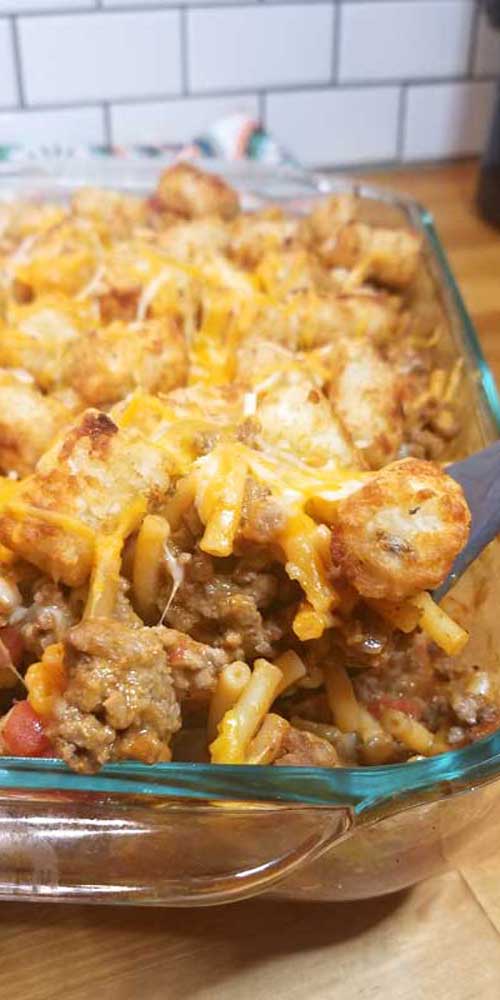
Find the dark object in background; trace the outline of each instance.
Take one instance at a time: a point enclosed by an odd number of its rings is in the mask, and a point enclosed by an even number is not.
[[[492,26],[500,29],[500,4],[499,0],[485,0],[484,5],[486,12],[488,15],[490,22]]]
[[[480,213],[485,220],[500,227],[500,85],[498,88],[490,133],[485,152],[482,160],[477,193],[477,203]],[[500,0],[485,0],[485,8],[492,26],[500,30]]]
[[[500,87],[497,94],[494,115],[487,147],[482,159],[477,192],[477,206],[482,217],[488,222],[500,227]]]

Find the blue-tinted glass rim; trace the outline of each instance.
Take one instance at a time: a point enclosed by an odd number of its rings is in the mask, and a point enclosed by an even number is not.
[[[465,748],[433,757],[402,764],[349,768],[321,768],[217,765],[190,763],[171,763],[151,765],[129,762],[108,765],[95,775],[74,774],[60,759],[0,757],[0,789],[18,791],[78,793],[95,793],[100,796],[151,796],[157,802],[163,798],[185,804],[189,801],[266,803],[328,807],[348,806],[358,815],[390,803],[396,807],[407,799],[413,802],[430,794],[432,799],[445,797],[453,791],[462,791],[495,779],[500,775],[500,730],[492,735]]]
[[[465,347],[469,350],[471,359],[476,368],[479,375],[479,387],[483,397],[483,403],[487,417],[491,423],[495,436],[500,432],[500,397],[492,371],[485,357],[474,325],[470,317],[449,264],[448,259],[437,233],[432,215],[420,206],[416,206],[423,226],[431,245],[436,260],[440,266],[445,280],[448,292],[451,297],[456,308],[464,335],[463,339]]]

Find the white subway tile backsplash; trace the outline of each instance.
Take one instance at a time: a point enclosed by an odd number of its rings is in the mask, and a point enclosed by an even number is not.
[[[101,144],[105,141],[104,114],[102,108],[92,107],[79,107],[36,111],[26,110],[0,113],[0,142],[6,144],[19,144],[29,146],[44,146],[55,143],[73,146],[88,144]]]
[[[474,58],[474,73],[477,75],[488,74],[500,76],[500,31],[493,29],[490,24],[484,12],[481,12],[479,21]]]
[[[13,45],[11,27],[10,23],[5,19],[0,19],[0,107],[8,107],[17,103],[17,88],[14,63]]]
[[[369,0],[369,2],[349,3],[342,7],[339,58],[339,79],[344,82],[454,76],[464,73],[467,67],[474,0],[391,0],[384,2]]]
[[[480,151],[484,145],[493,104],[495,89],[494,83],[476,81],[413,86],[408,90],[406,123],[403,153],[404,160],[431,159],[470,154]]]
[[[35,12],[45,10],[53,10],[61,8],[65,10],[80,9],[89,9],[97,7],[96,0],[0,0],[0,13],[6,13],[19,14],[27,12]]]
[[[294,156],[306,165],[346,164],[390,160],[396,156],[398,124],[399,92],[398,87],[371,87],[304,91],[268,95],[267,101],[267,126]]]
[[[161,0],[162,6],[192,6],[215,5],[236,5],[240,4],[245,5],[258,3],[262,0]],[[103,7],[111,8],[116,7],[151,7],[158,0],[101,0]]]
[[[215,119],[239,110],[257,119],[261,110],[267,109],[266,127],[305,165],[336,165],[458,156],[479,150],[483,144],[495,88],[488,78],[500,77],[500,34],[490,27],[478,0],[0,0],[0,143],[83,145],[111,140],[119,144],[183,143],[206,130]]]
[[[149,96],[179,92],[181,84],[181,64],[179,15],[177,11],[146,11],[138,13],[108,13],[23,17],[19,21],[21,58],[26,97],[29,104],[41,104]]]
[[[188,60],[190,88],[194,91],[252,89],[266,86],[326,82],[330,79],[332,60],[333,30],[333,3],[306,3],[266,6],[245,6],[232,8],[193,9],[188,12]]]
[[[227,97],[185,98],[155,102],[117,105],[111,107],[112,142],[119,144],[187,143],[194,137],[200,134],[218,118],[236,111],[241,111],[258,119],[259,115],[258,98],[254,95],[234,96]]]

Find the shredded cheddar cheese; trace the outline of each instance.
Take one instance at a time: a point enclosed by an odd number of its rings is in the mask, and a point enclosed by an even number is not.
[[[136,530],[144,516],[146,509],[146,503],[143,497],[139,497],[129,505],[128,509],[123,512],[115,529],[108,534],[99,535],[96,540],[95,561],[91,576],[88,596],[84,614],[84,618],[111,617],[114,608],[120,579],[121,555],[126,537]]]
[[[25,682],[28,693],[28,700],[35,712],[43,718],[49,718],[53,711],[55,701],[63,692],[67,683],[67,672],[64,662],[64,651],[62,643],[55,643],[46,647],[41,660],[30,665],[25,676]]]

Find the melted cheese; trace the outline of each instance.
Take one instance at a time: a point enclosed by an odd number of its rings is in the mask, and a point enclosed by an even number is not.
[[[91,576],[88,596],[84,614],[84,618],[111,617],[113,612],[119,587],[122,549],[127,536],[137,529],[146,511],[146,502],[144,498],[138,496],[122,513],[114,530],[107,534],[101,534],[96,537],[95,560]]]
[[[43,522],[60,529],[64,533],[76,535],[88,541],[94,542],[95,538],[95,534],[92,529],[76,518],[56,511],[49,510],[31,505],[22,502],[9,500],[6,505],[4,512],[20,521],[31,519]]]
[[[184,567],[179,557],[175,557],[169,548],[165,543],[163,550],[163,555],[167,569],[172,579],[172,588],[167,602],[161,616],[160,624],[163,624],[165,617],[171,606],[176,594],[183,583],[185,574]]]

